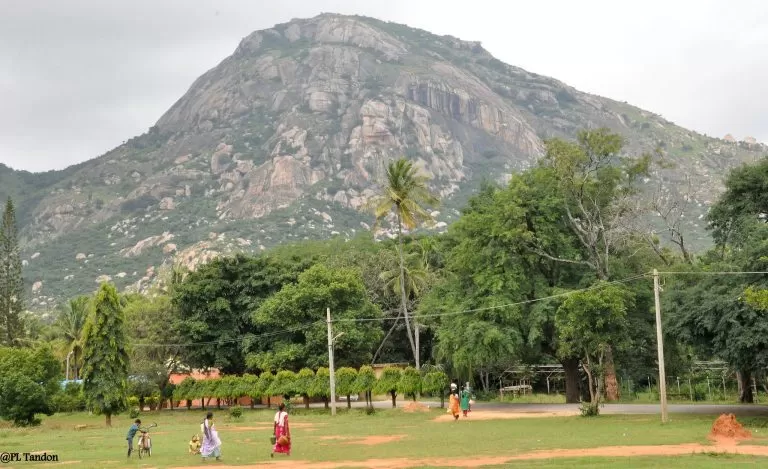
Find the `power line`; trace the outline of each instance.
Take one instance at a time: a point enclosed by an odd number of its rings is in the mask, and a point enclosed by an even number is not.
[[[417,318],[435,318],[452,316],[519,306],[563,297],[578,293],[599,289],[609,285],[622,284],[643,278],[648,278],[652,273],[647,272],[618,280],[606,282],[580,289],[565,291],[561,293],[533,299],[499,305],[455,311],[418,315]],[[169,344],[155,343],[141,343],[131,344],[135,347],[181,347],[230,344],[242,342],[246,340],[256,340],[304,330],[326,322],[322,320],[312,322],[276,331],[236,338],[211,341]],[[694,275],[698,274],[709,275],[745,275],[768,274],[768,271],[681,271],[677,272],[672,271],[668,272],[659,272],[660,275],[664,274],[668,275],[687,274]],[[378,318],[342,318],[333,320],[332,323],[353,323],[395,321],[399,317],[380,317]]]
[[[768,274],[768,271],[679,271],[661,272],[660,270],[659,274],[674,275],[682,274],[684,275],[688,274],[693,275],[741,275],[764,274]]]
[[[566,296],[573,294],[602,288],[608,285],[625,283],[645,277],[648,275],[644,273],[623,279],[607,282],[576,290],[570,290],[557,294],[534,299],[500,305],[449,312],[420,315],[417,318],[429,318],[451,316],[518,306]],[[244,337],[212,341],[177,344],[144,343],[132,344],[132,346],[145,347],[181,347],[209,345],[218,345],[242,342],[246,340],[254,340],[302,330],[321,324],[325,324],[325,321],[319,320],[290,328],[256,335],[249,335]],[[335,323],[380,322],[399,319],[396,317],[382,317],[378,318],[346,318],[336,319],[331,322]]]

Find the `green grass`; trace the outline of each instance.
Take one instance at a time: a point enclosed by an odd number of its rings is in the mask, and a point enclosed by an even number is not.
[[[551,448],[581,448],[617,445],[649,445],[705,442],[713,418],[673,415],[670,424],[662,426],[656,416],[604,416],[587,419],[578,417],[511,420],[463,420],[457,423],[433,421],[444,412],[436,409],[429,413],[405,413],[399,410],[378,411],[370,417],[357,408],[351,411],[341,410],[337,417],[331,418],[323,410],[295,410],[292,416],[294,448],[292,458],[298,460],[323,461],[360,460],[398,457],[462,459],[511,455]],[[77,468],[125,467],[130,468],[156,467],[161,468],[202,464],[200,458],[187,454],[187,442],[194,433],[198,433],[203,411],[144,412],[141,417],[144,423],[156,422],[159,426],[153,432],[153,454],[151,459],[125,461],[125,435],[132,419],[125,415],[113,417],[113,428],[105,429],[103,417],[81,414],[47,416],[40,427],[20,429],[6,427],[0,428],[0,448],[4,451],[22,452],[43,451],[59,455],[59,462],[78,461]],[[246,411],[240,420],[232,421],[225,411],[214,411],[222,443],[222,456],[227,464],[254,464],[269,461],[272,411]],[[586,458],[569,460],[523,461],[510,467],[609,467],[612,462],[631,463],[630,467],[662,467],[674,458],[676,467],[713,467],[724,464],[768,462],[764,459],[718,455],[681,457],[616,459]],[[377,445],[349,444],[349,439],[377,435],[404,435],[401,440]],[[757,438],[755,444],[765,443],[759,437],[768,432],[765,418],[745,420]],[[324,436],[347,437],[340,440],[323,439]],[[75,431],[75,425],[88,425],[85,429]]]

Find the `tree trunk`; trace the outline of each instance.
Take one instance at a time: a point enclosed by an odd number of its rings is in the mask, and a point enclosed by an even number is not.
[[[580,403],[580,389],[581,379],[579,371],[579,358],[569,358],[561,361],[564,370],[565,380],[565,387],[566,403]]]
[[[327,397],[323,397],[324,406],[326,410],[329,409],[329,398]]]
[[[738,373],[741,377],[742,384],[741,389],[739,395],[739,403],[754,403],[753,390],[751,384],[751,370],[742,370]]]
[[[346,395],[347,401],[347,405],[348,409],[351,409],[351,395],[349,394]]]
[[[444,408],[445,398],[445,397],[441,392],[440,400],[441,404],[440,405],[441,409]]]
[[[596,400],[594,385],[595,385],[592,373],[591,364],[587,354],[586,363],[583,368],[587,376],[588,382],[588,386],[590,398],[590,403],[595,404]]]
[[[192,405],[192,400],[190,399],[186,399],[186,406],[188,410],[190,410]]]
[[[392,401],[392,407],[395,408],[396,408],[396,392],[394,391],[393,391],[390,392]]]
[[[620,397],[619,386],[616,375],[615,364],[613,358],[612,348],[610,346],[606,349],[604,362],[605,366],[605,390],[606,400],[610,402],[618,401]]]
[[[405,265],[403,249],[402,227],[399,204],[397,210],[398,238],[398,246],[400,273],[401,310],[402,310],[406,327],[407,336],[410,344],[417,369],[419,369],[419,359],[418,352],[416,348],[413,334],[411,330],[411,323],[407,308],[407,298],[405,286]]]
[[[255,408],[255,399],[254,397],[250,397],[250,408],[253,409]]]
[[[270,409],[271,407],[271,396],[267,396],[267,408]]]
[[[139,410],[142,411],[144,410],[145,402],[145,396],[144,398],[143,396],[139,398]]]
[[[111,414],[112,413],[106,413],[105,416],[105,420],[106,426],[111,428],[112,427]]]
[[[216,408],[220,410],[221,408],[221,402],[220,398],[216,398]]]

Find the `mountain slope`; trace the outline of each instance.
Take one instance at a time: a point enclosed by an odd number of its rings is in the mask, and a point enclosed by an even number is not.
[[[34,308],[44,309],[64,297],[94,289],[97,278],[114,280],[120,287],[151,280],[173,256],[187,263],[232,250],[257,251],[281,242],[336,235],[347,236],[368,228],[371,216],[359,212],[381,178],[385,161],[404,155],[420,164],[445,202],[437,216],[440,230],[458,216],[458,209],[484,179],[504,180],[511,173],[530,167],[542,153],[544,140],[553,136],[572,137],[580,128],[606,126],[627,136],[629,152],[651,151],[661,146],[673,167],[658,171],[647,183],[649,195],[660,186],[664,198],[688,197],[690,204],[686,219],[700,244],[707,241],[699,219],[722,188],[721,178],[729,168],[759,156],[763,146],[712,139],[681,128],[654,114],[620,102],[580,92],[558,81],[505,64],[492,57],[481,45],[369,18],[325,14],[314,18],[294,21],[246,36],[232,55],[195,81],[185,95],[147,132],[100,157],[54,175],[24,175],[0,171],[0,178],[18,182],[14,193],[28,209],[22,232],[25,244],[26,278],[33,289]]]

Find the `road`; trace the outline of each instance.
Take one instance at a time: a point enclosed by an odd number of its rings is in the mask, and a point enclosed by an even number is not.
[[[754,416],[768,417],[768,405],[761,404],[727,405],[695,404],[670,404],[668,408],[669,414],[717,415],[725,413],[734,413],[737,417]],[[568,411],[578,412],[579,404],[550,404],[484,403],[473,404],[473,409],[489,411],[531,413],[546,413]],[[647,415],[660,414],[659,404],[606,404],[601,407],[601,413],[607,415],[623,414],[628,415]],[[373,405],[377,408],[391,408],[391,401],[376,401]],[[436,407],[441,404],[436,401],[419,401],[425,405]],[[398,399],[398,407],[402,407],[411,401],[405,399]],[[364,407],[364,402],[353,402],[352,407]],[[337,402],[337,408],[344,408],[347,404],[343,402]],[[312,407],[322,407],[322,404],[313,404]]]

